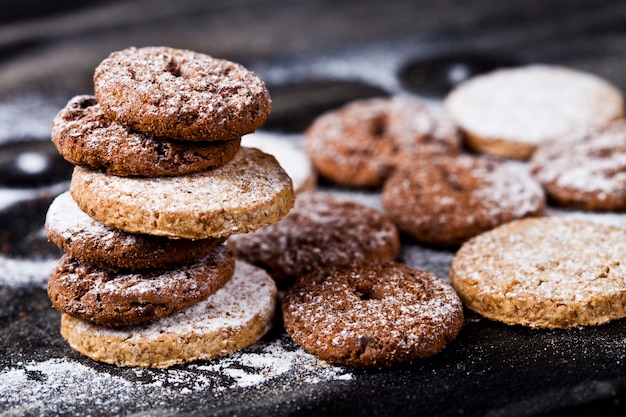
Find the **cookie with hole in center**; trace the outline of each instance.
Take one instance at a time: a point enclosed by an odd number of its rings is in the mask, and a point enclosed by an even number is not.
[[[97,66],[94,73],[94,93],[104,112],[110,119],[136,130],[153,135],[183,140],[204,141],[237,139],[246,134],[251,133],[263,125],[271,109],[271,100],[268,90],[259,76],[236,63],[189,50],[155,46],[138,48],[132,47],[112,53]]]
[[[277,291],[273,280],[263,270],[238,261],[232,278],[220,289],[206,299],[154,322],[117,328],[108,328],[65,314],[61,318],[61,334],[73,349],[97,361],[123,366],[155,367],[164,368],[197,360],[208,360],[225,355],[254,344],[272,327],[276,308]]]
[[[424,244],[441,247],[455,248],[471,237],[504,223],[518,218],[541,215],[545,209],[546,202],[544,192],[539,184],[530,174],[525,166],[482,157],[460,155],[434,157],[428,160],[416,161],[410,160],[394,173],[385,184],[382,191],[383,205],[389,217],[403,233]]]
[[[117,272],[80,262],[65,254],[51,274],[48,286],[48,294],[54,308],[62,312],[102,325],[114,327],[151,321],[165,317],[173,312],[203,300],[223,286],[233,275],[235,261],[231,250],[224,246],[219,246],[209,255],[196,261],[167,270],[159,269],[136,272]]]
[[[467,307],[485,317],[511,325],[520,325],[537,328],[566,328],[595,325],[626,317],[626,230],[620,227],[610,226],[579,219],[555,216],[551,217],[523,219],[508,223],[471,239],[460,248],[453,259],[450,271],[450,281]]]
[[[291,180],[274,158],[256,149],[242,147],[234,159],[222,167],[183,176],[150,178],[126,177],[116,177],[100,172],[76,167],[71,179],[70,192],[79,207],[92,218],[110,227],[133,233],[141,233],[175,238],[198,239],[223,237],[255,230],[281,220],[293,206],[295,198]]]
[[[331,363],[359,367],[386,367],[394,364],[428,358],[443,350],[458,335],[463,323],[463,311],[461,301],[451,286],[431,274],[396,262],[368,264],[334,271],[320,271],[300,277],[295,284],[287,289],[282,305],[283,317],[286,330],[296,343],[309,352]]]
[[[72,164],[102,171],[113,175],[128,176],[171,176],[191,173],[222,165],[233,159],[240,147],[240,139],[220,141],[198,142],[181,141],[152,135],[136,131],[108,119],[93,96],[84,95],[73,97],[52,121],[52,140],[60,154]]]

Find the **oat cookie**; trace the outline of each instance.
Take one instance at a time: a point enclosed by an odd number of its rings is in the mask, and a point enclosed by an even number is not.
[[[212,254],[193,262],[168,270],[148,270],[136,273],[128,272],[115,272],[80,262],[65,254],[51,274],[48,286],[48,294],[54,308],[60,311],[98,324],[112,327],[145,322],[161,318],[204,299],[219,289],[232,277],[235,263],[232,251],[224,246],[219,246]]]
[[[542,215],[546,205],[544,192],[541,187],[524,166],[512,163],[504,163],[491,159],[466,155],[459,155],[455,157],[442,156],[422,161],[410,161],[389,178],[382,190],[383,205],[390,219],[397,225],[400,230],[419,242],[440,247],[457,247],[469,238],[508,221],[524,217]]]
[[[125,232],[111,228],[93,219],[80,210],[68,192],[60,194],[51,204],[46,215],[45,228],[49,239],[65,252],[76,259],[105,269],[134,271],[146,269],[165,268],[194,261],[208,255],[219,245],[224,242],[226,238],[211,238],[194,240],[178,239]]]
[[[626,229],[577,219],[554,216],[550,217],[518,220],[501,226],[474,238],[461,247],[453,259],[450,274],[452,284],[467,307],[488,318],[506,323],[542,328],[565,328],[601,324],[626,316]]]
[[[354,101],[338,109],[327,112],[317,118],[305,132],[304,143],[305,148],[320,176],[340,185],[356,187],[379,187],[395,167],[397,157],[409,154],[417,158],[435,153],[456,154],[460,146],[460,137],[456,128],[442,112],[418,100],[400,97],[392,98],[377,98]]]
[[[186,140],[203,141],[237,139],[258,129],[265,121],[271,109],[271,100],[267,88],[259,77],[239,64],[192,51],[165,47],[149,47],[137,48],[131,47],[111,54],[98,65],[94,74],[94,93],[105,114],[119,123],[148,134]]]
[[[370,264],[332,272],[317,272],[302,277],[287,290],[282,306],[285,328],[295,342],[311,353],[331,363],[362,367],[385,367],[397,363],[427,358],[439,352],[456,337],[463,324],[463,313],[461,301],[452,288],[440,279],[424,271],[413,269],[405,265],[390,262],[377,264]]]
[[[291,180],[273,157],[255,149],[242,147],[234,160],[221,167],[198,173],[182,176],[154,178],[114,177],[100,172],[77,167],[73,174],[70,186],[70,193],[81,209],[91,217],[110,227],[133,233],[141,233],[178,238],[197,239],[226,236],[251,231],[279,220],[294,206],[294,196]]]
[[[163,368],[196,360],[207,360],[230,353],[256,343],[271,327],[275,312],[277,292],[274,282],[263,270],[238,261],[232,279],[219,290],[205,300],[151,323],[114,329],[101,326],[64,314],[61,319],[61,333],[73,349],[95,360],[122,366],[157,367]]]
[[[286,286],[299,276],[313,271],[375,261],[392,261],[397,257],[400,244],[397,230],[393,223],[377,210],[355,202],[337,200],[327,193],[315,192],[299,194],[293,210],[279,222],[251,233],[231,236],[227,242],[239,258],[263,268],[282,286]]]
[[[604,130],[590,133],[565,147],[557,142],[548,143],[539,147],[531,159],[532,172],[544,187],[549,197],[560,205],[595,211],[620,211],[626,209],[626,122],[622,121],[613,124]]]
[[[256,132],[243,137],[241,142],[242,146],[258,148],[262,151],[275,157],[280,164],[293,181],[293,187],[296,194],[308,191],[314,191],[317,187],[317,176],[310,159],[304,151],[295,145],[294,141],[280,135],[266,132]]]
[[[466,135],[467,144],[476,151],[497,156],[521,160],[530,157],[538,145],[550,140],[562,140],[574,132],[584,129],[605,126],[612,121],[624,117],[624,99],[619,89],[601,78],[594,75],[558,66],[533,65],[524,67],[499,70],[470,79],[456,87],[445,99],[444,106],[450,116]]]
[[[113,175],[130,176],[164,176],[188,174],[224,164],[233,159],[240,147],[240,139],[204,142],[194,142],[174,140],[134,131],[127,127],[111,121],[102,112],[99,105],[93,96],[83,95],[72,98],[53,120],[52,127],[52,140],[60,154],[72,164],[103,171]]]

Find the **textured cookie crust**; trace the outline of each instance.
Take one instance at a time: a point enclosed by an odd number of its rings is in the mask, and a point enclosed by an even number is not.
[[[393,223],[381,213],[374,209],[355,202],[340,201],[325,193],[308,192],[298,195],[294,209],[281,221],[252,233],[231,236],[227,242],[239,258],[263,268],[280,284],[290,284],[297,277],[312,271],[341,267],[353,264],[378,261],[392,261],[397,257],[400,244],[397,230]]]
[[[113,327],[146,322],[161,318],[204,299],[219,289],[232,277],[235,265],[235,261],[231,250],[221,245],[209,256],[171,270],[144,271],[140,273],[118,273],[79,262],[67,255],[63,256],[51,275],[48,286],[48,294],[54,308],[60,311],[101,325]]]
[[[266,153],[274,156],[292,180],[294,191],[297,194],[308,191],[314,191],[317,187],[317,175],[313,167],[311,160],[305,152],[294,144],[294,142],[277,134],[262,132],[255,132],[255,133],[244,136],[241,142],[242,146],[257,148]]]
[[[165,47],[150,47],[136,48],[132,47],[111,54],[98,65],[94,74],[94,93],[105,114],[119,123],[149,134],[185,140],[203,141],[236,139],[259,128],[265,121],[271,110],[271,99],[266,86],[258,76],[236,63],[192,51]]]
[[[237,262],[234,276],[222,288],[205,300],[160,320],[151,323],[114,329],[104,327],[64,314],[61,319],[61,333],[73,349],[95,360],[122,366],[157,367],[163,368],[196,360],[207,360],[233,352],[256,343],[271,327],[275,313],[277,292],[274,282],[264,271],[242,262]]]
[[[465,133],[468,145],[478,152],[514,159],[527,159],[541,143],[551,140],[562,140],[578,130],[604,126],[611,122],[624,116],[624,99],[619,89],[599,77],[570,69],[555,66],[534,65],[525,67],[500,70],[473,78],[461,84],[450,93],[443,103],[446,111]]]
[[[509,223],[474,238],[461,247],[452,261],[450,276],[452,284],[467,307],[488,318],[506,323],[542,328],[565,328],[601,324],[626,316],[626,229],[581,220],[556,217],[525,219]]]
[[[462,302],[450,286],[431,274],[396,263],[383,263],[366,265],[340,271],[311,274],[303,277],[287,290],[282,306],[285,328],[295,342],[311,353],[332,363],[363,367],[385,367],[397,363],[427,358],[439,352],[456,337],[463,324]]]
[[[618,211],[626,209],[626,122],[621,121],[614,123],[605,130],[591,133],[565,147],[557,142],[544,144],[538,148],[530,161],[533,173],[544,187],[549,197],[561,205],[596,211]]]
[[[75,96],[56,116],[52,125],[52,140],[60,154],[72,164],[106,172],[113,175],[130,176],[164,176],[181,175],[200,171],[211,167],[223,165],[234,158],[240,147],[240,139],[222,141],[200,142],[178,141],[139,132],[109,120],[103,113],[94,96]]]
[[[316,119],[305,133],[304,142],[305,149],[321,176],[340,185],[358,187],[379,187],[395,167],[398,156],[410,155],[415,159],[433,154],[456,154],[460,147],[460,136],[455,126],[448,120],[444,114],[420,101],[400,97],[367,99],[352,102],[338,109],[327,112]]]
[[[134,271],[146,269],[164,268],[191,262],[208,255],[219,245],[224,242],[226,238],[212,238],[193,240],[179,239],[124,232],[118,229],[113,229],[93,219],[80,210],[68,192],[58,196],[49,207],[46,218],[45,227],[49,240],[56,244],[63,251],[76,259],[105,269]]]
[[[110,227],[133,233],[141,233],[178,238],[197,239],[228,236],[237,233],[252,231],[280,220],[293,207],[295,198],[291,180],[273,157],[255,149],[242,147],[234,160],[219,168],[184,176],[153,178],[115,177],[99,172],[78,167],[74,171],[70,186],[70,193],[80,208],[91,217]]]
[[[383,205],[390,219],[397,225],[400,230],[419,242],[442,247],[457,247],[471,237],[504,223],[519,218],[541,215],[544,211],[546,203],[544,192],[539,184],[529,173],[524,166],[499,162],[488,158],[459,155],[455,157],[441,156],[425,161],[410,161],[390,177],[383,187],[382,194]]]

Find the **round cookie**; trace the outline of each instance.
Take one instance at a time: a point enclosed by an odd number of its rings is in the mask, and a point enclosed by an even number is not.
[[[52,121],[52,140],[60,154],[72,164],[99,170],[113,175],[130,176],[167,176],[188,174],[224,164],[233,159],[240,147],[240,139],[220,141],[200,142],[179,141],[134,131],[127,127],[111,121],[104,115],[99,105],[93,96],[84,95],[73,97]]]
[[[177,139],[201,141],[238,139],[242,136],[255,131],[264,123],[271,109],[271,100],[267,88],[259,77],[239,64],[192,51],[165,47],[149,47],[137,48],[131,47],[111,54],[98,65],[94,74],[94,93],[105,114],[118,123],[149,134]]]
[[[523,166],[481,157],[475,157],[468,155],[459,155],[455,157],[441,156],[428,160],[406,163],[387,180],[382,191],[382,203],[389,217],[400,230],[419,242],[441,247],[457,247],[469,238],[508,221],[529,216],[537,216],[543,213],[546,204],[544,192],[539,184]]]
[[[295,200],[291,180],[273,157],[255,149],[242,147],[236,157],[224,166],[210,170],[183,176],[154,178],[116,177],[76,166],[71,180],[70,193],[80,208],[91,217],[110,227],[133,233],[141,233],[178,238],[197,239],[212,237],[222,237],[252,231],[280,220],[293,206]]]
[[[392,261],[397,257],[400,244],[397,230],[393,223],[377,210],[355,202],[337,200],[327,193],[306,192],[298,195],[294,209],[280,221],[251,233],[230,236],[226,244],[233,249],[237,257],[263,268],[282,286],[290,284],[299,276],[313,271],[375,261]]]
[[[256,343],[271,327],[275,314],[277,291],[274,282],[265,271],[238,261],[232,279],[207,299],[160,320],[142,325],[114,329],[104,327],[64,314],[61,319],[61,333],[73,349],[97,361],[123,366],[158,367],[163,368],[196,360],[207,360],[230,353]]]
[[[543,186],[551,199],[561,205],[596,211],[620,211],[626,209],[626,122],[621,121],[614,123],[605,130],[589,134],[565,147],[559,142],[546,143],[538,148],[530,162],[533,173]]]
[[[51,274],[48,286],[48,294],[54,308],[70,315],[102,325],[114,327],[145,322],[163,318],[174,312],[203,300],[223,286],[232,276],[236,264],[231,249],[221,245],[210,255],[194,262],[169,270],[154,270],[137,273],[118,273],[80,262],[65,254]]]
[[[194,240],[182,239],[172,239],[164,237],[130,233],[111,228],[93,219],[79,209],[69,193],[65,192],[59,195],[50,205],[46,216],[45,227],[49,240],[56,244],[63,251],[76,259],[105,269],[134,271],[146,269],[165,268],[194,261],[210,254],[219,245],[224,242],[226,238],[210,238]]]
[[[340,185],[354,187],[379,187],[394,168],[398,157],[410,155],[416,159],[433,154],[457,154],[460,147],[460,136],[455,126],[438,110],[418,100],[401,97],[377,98],[354,101],[338,109],[327,112],[318,117],[305,132],[304,146],[320,176]]]
[[[508,223],[474,238],[462,246],[453,259],[450,274],[452,284],[467,307],[487,318],[508,324],[542,328],[566,328],[601,324],[626,316],[626,240],[626,229],[577,219],[554,216],[543,218],[525,219]]]
[[[378,264],[372,264],[331,272],[317,272],[302,277],[288,289],[282,304],[283,317],[286,330],[296,343],[311,353],[331,363],[361,367],[385,367],[393,364],[427,358],[439,352],[458,335],[463,323],[463,311],[461,301],[452,288],[440,279],[424,271],[413,269],[401,264],[391,262]]]
[[[276,134],[261,132],[256,132],[243,137],[241,142],[242,146],[258,148],[262,151],[275,157],[280,164],[293,181],[294,192],[298,194],[303,192],[316,190],[317,184],[317,177],[311,161],[307,154],[296,146],[293,141]]]
[[[572,133],[584,129],[605,126],[612,121],[624,117],[624,99],[619,89],[599,77],[582,72],[557,66],[533,65],[524,67],[499,70],[470,79],[456,87],[445,99],[444,106],[449,115],[465,134],[468,146],[479,152],[496,156],[522,160],[530,157],[538,145],[550,140],[562,140]]]

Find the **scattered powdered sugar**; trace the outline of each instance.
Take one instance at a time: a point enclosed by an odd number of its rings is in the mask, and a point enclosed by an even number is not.
[[[8,258],[4,256],[0,255],[0,285],[5,285],[14,287],[34,284],[46,288],[51,273],[58,263],[58,259],[34,260],[27,260]]]

